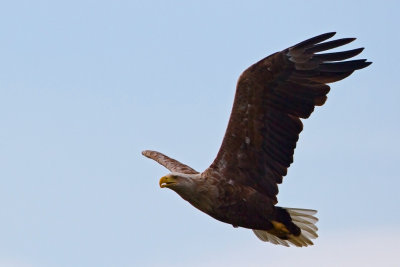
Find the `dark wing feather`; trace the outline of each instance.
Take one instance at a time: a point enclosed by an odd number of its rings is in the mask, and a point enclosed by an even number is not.
[[[287,169],[293,161],[293,155],[299,135],[303,128],[300,118],[308,118],[313,111],[315,106],[323,105],[330,88],[326,83],[336,82],[348,76],[356,70],[364,68],[372,63],[363,60],[342,61],[357,55],[364,49],[362,48],[339,52],[315,54],[323,51],[341,46],[356,39],[348,38],[324,42],[336,33],[326,33],[307,40],[268,57],[249,67],[241,76],[238,81],[235,99],[227,130],[221,147],[216,158],[210,167],[205,171],[204,175],[217,175],[222,178],[230,179],[238,183],[252,187],[261,193],[266,194],[276,203],[278,190],[277,184],[281,183],[283,178],[287,173]]]
[[[163,154],[157,151],[145,150],[146,151],[142,151],[142,155],[154,160],[172,172],[175,172],[189,174],[197,174],[198,172],[190,167],[182,163]]]

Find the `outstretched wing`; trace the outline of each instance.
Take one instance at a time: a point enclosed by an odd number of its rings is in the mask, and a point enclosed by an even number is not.
[[[330,89],[327,83],[335,82],[349,76],[353,71],[364,68],[371,64],[364,59],[358,60],[343,61],[359,54],[364,48],[355,49],[343,52],[327,53],[317,53],[350,43],[356,38],[347,38],[324,42],[336,33],[326,33],[307,40],[261,60],[244,71],[239,79],[232,111],[227,130],[217,157],[211,165],[204,173],[208,175],[218,175],[223,178],[230,179],[234,182],[250,186],[262,193],[268,195],[276,204],[278,189],[277,184],[282,183],[282,177],[287,174],[287,169],[293,161],[294,150],[303,126],[300,118],[308,118],[313,111],[315,106],[323,105],[327,98],[326,96]]]
[[[142,154],[147,157],[154,160],[172,172],[175,172],[189,174],[195,174],[199,173],[187,165],[180,163],[180,162],[165,155],[157,151],[145,150],[146,151],[142,151]]]

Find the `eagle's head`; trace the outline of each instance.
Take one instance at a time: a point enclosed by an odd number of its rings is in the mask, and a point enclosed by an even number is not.
[[[194,178],[198,175],[177,173],[174,172],[162,177],[159,182],[159,184],[161,188],[165,188],[165,187],[173,190],[179,193],[179,191],[186,190],[184,191],[191,190],[195,183]]]
[[[203,211],[207,212],[213,199],[212,195],[214,191],[201,176],[199,173],[195,174],[190,174],[176,173],[174,172],[164,176],[160,179],[159,184],[161,188],[168,188],[174,191],[179,194],[182,198],[186,200],[196,207]]]

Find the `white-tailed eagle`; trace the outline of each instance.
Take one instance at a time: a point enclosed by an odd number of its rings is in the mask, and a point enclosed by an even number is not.
[[[256,63],[243,72],[238,80],[234,102],[228,126],[220,149],[216,158],[209,168],[201,173],[159,152],[146,150],[141,154],[156,161],[172,172],[159,180],[160,187],[172,189],[195,207],[216,219],[234,226],[252,229],[259,239],[286,246],[293,245],[301,247],[313,244],[311,240],[317,237],[315,210],[287,208],[276,206],[277,202],[278,187],[292,162],[295,147],[303,127],[301,119],[307,119],[316,107],[325,103],[330,88],[327,84],[346,78],[356,70],[364,68],[371,64],[364,59],[344,61],[361,53],[364,48],[328,53],[323,52],[352,42],[356,38],[346,38],[328,41],[336,33],[332,32],[313,37],[284,50],[273,54]]]

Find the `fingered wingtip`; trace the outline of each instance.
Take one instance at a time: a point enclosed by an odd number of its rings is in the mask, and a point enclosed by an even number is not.
[[[332,37],[335,35],[336,35],[337,32],[335,31],[331,31],[333,32],[328,32],[324,34],[327,35],[328,35]]]
[[[331,38],[332,37],[337,33],[335,32],[329,32],[327,33],[321,34],[317,36],[310,38],[295,45],[290,48],[294,49],[300,49],[310,47]]]
[[[366,61],[361,63],[363,64],[359,64],[361,65],[356,69],[362,69],[367,67],[373,63],[369,61],[364,60]]]

